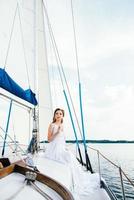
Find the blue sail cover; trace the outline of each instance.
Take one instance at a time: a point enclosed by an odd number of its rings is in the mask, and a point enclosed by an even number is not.
[[[23,90],[24,89],[20,87],[8,74],[4,69],[0,68],[0,87],[15,95],[15,96],[19,97],[24,100],[34,105],[37,105],[37,101],[35,95],[32,91],[31,89]]]

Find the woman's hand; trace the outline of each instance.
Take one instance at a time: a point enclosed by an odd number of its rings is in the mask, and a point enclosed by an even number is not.
[[[63,131],[63,125],[59,125],[56,132],[54,134],[53,131],[51,129],[51,123],[48,130],[48,142],[52,142],[50,141],[54,140],[55,137],[62,131]]]

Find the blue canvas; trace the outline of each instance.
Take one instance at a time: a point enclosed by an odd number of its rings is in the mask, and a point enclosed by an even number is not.
[[[34,105],[37,105],[37,101],[35,95],[32,91],[33,90],[29,89],[25,90],[18,85],[8,74],[4,69],[0,68],[0,87],[13,94],[18,97],[19,97],[24,100]]]

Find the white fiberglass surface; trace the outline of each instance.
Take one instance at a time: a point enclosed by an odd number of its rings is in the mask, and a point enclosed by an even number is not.
[[[45,158],[44,159],[43,152],[39,154],[41,155],[37,155],[34,157],[34,161],[40,172],[45,174],[54,179],[63,185],[70,190],[70,191],[73,195],[75,200],[90,200],[88,199],[97,200],[110,200],[110,199],[105,190],[101,188],[99,182],[100,182],[100,178],[98,173],[91,174],[81,168],[83,172],[82,173],[83,180],[80,179],[79,174],[77,175],[77,167],[75,173],[73,172],[69,165],[60,163],[56,161]],[[75,186],[74,188],[74,184],[77,184],[73,182],[74,178],[73,175],[77,176],[77,180],[79,183],[79,181],[84,183],[86,182],[88,186],[83,189],[83,186],[79,187]],[[79,186],[80,184],[80,183],[78,184]],[[75,179],[76,181],[76,176]]]
[[[11,199],[12,196],[14,196],[13,200],[23,200],[25,199],[42,200],[45,198],[31,186],[30,185],[26,185],[24,184],[25,176],[22,175],[17,173],[13,173],[1,179],[0,180],[0,199],[3,200]],[[36,185],[46,193],[53,199],[58,200],[62,200],[62,198],[54,191],[50,188],[43,184],[37,181],[36,180]]]
[[[34,157],[34,160],[35,164],[38,168],[40,172],[56,180],[60,183],[67,187],[69,189],[72,183],[72,180],[69,166],[63,164],[46,158],[45,159],[43,153],[40,153],[40,154]]]

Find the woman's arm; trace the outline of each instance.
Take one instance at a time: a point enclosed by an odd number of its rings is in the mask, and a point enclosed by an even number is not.
[[[59,134],[60,130],[60,125],[58,128],[57,132],[53,134],[51,125],[50,123],[48,130],[48,142],[50,142]]]

